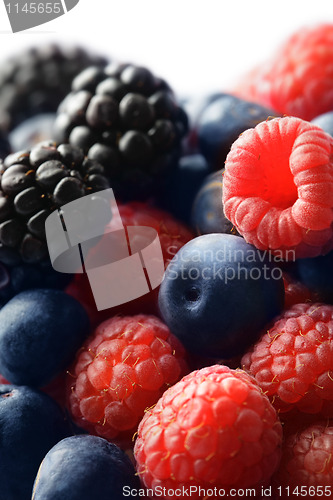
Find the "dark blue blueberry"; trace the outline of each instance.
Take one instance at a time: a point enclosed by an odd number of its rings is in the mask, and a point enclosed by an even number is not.
[[[296,278],[304,284],[308,289],[314,293],[318,300],[322,302],[333,304],[333,251],[324,256],[320,256],[313,258],[297,259],[293,267],[294,273],[296,273]]]
[[[24,386],[0,385],[0,496],[1,500],[30,500],[34,481],[40,464],[45,455],[56,443],[70,435],[69,425],[60,408],[49,396],[36,390]]]
[[[90,331],[89,319],[82,305],[72,297],[62,291],[50,289],[35,289],[21,292],[9,301],[0,311],[0,373],[12,383],[37,387],[45,386],[68,365]]]
[[[222,203],[223,181],[224,168],[207,176],[200,188],[194,200],[191,213],[191,224],[198,235],[213,233],[224,233],[238,235],[238,233],[233,224],[225,217]]]
[[[318,116],[311,120],[311,123],[320,127],[327,133],[333,136],[333,111],[329,111]]]
[[[109,442],[102,438],[89,435],[68,437],[57,444],[48,452],[43,461],[34,485],[33,500],[123,500],[127,497],[132,497],[131,490],[134,490],[134,496],[139,495],[140,483],[133,465],[127,455],[114,444]]]
[[[224,234],[208,234],[193,239],[180,249],[167,268],[159,293],[159,305],[162,316],[170,329],[190,352],[204,356],[226,359],[243,354],[259,337],[265,325],[281,312],[284,300],[284,289],[281,269],[271,255],[260,251],[248,244],[241,237]]]
[[[198,130],[199,150],[212,165],[214,170],[223,168],[226,157],[233,143],[243,131],[252,128],[262,121],[266,120],[270,116],[277,114],[273,111],[254,103],[243,100],[231,95],[225,94],[215,100],[205,108],[200,117],[197,126]]]
[[[185,154],[192,154],[199,153],[198,138],[198,133],[197,129],[199,120],[202,114],[206,107],[219,98],[225,94],[219,92],[215,93],[198,96],[192,96],[184,97],[179,99],[180,106],[184,109],[187,114],[189,123],[189,133],[183,141],[183,146]]]
[[[210,168],[207,162],[203,156],[198,154],[181,157],[177,166],[169,177],[168,182],[163,193],[159,198],[158,202],[162,208],[168,211],[178,219],[190,225],[191,217],[192,205],[195,197],[203,181],[210,172]]]
[[[201,115],[206,108],[206,107],[226,94],[219,92],[210,94],[206,94],[199,96],[190,96],[179,99],[180,106],[184,109],[187,114],[189,121],[190,128],[194,128],[198,121]]]

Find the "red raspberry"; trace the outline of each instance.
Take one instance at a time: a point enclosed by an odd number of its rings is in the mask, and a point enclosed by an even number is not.
[[[332,460],[333,440],[333,428],[330,424],[317,422],[301,432],[296,433],[288,437],[284,443],[281,462],[273,482],[274,488],[281,487],[281,491],[285,493],[285,497],[281,498],[287,498],[287,487],[289,487],[289,497],[296,498],[301,497],[307,499],[331,498],[333,482],[333,464]]]
[[[158,232],[165,263],[165,267],[183,245],[194,237],[193,233],[186,226],[175,219],[166,211],[153,207],[146,203],[140,202],[132,202],[125,204],[118,204],[119,213],[124,226],[146,226],[154,228]],[[66,291],[84,305],[90,317],[92,324],[96,324],[110,317],[110,309],[103,311],[97,311],[90,285],[86,274],[77,274],[72,282],[69,286]],[[112,315],[119,314],[138,314],[142,313],[158,315],[158,308],[157,304],[158,296],[158,288],[139,298],[116,308],[112,308]],[[98,253],[98,244],[94,250]]]
[[[262,250],[269,249],[278,256],[289,260],[299,257],[313,257],[329,251],[333,246],[332,230],[333,212],[333,139],[320,128],[301,119],[284,117],[262,122],[255,127],[244,132],[234,143],[227,157],[225,165],[223,197],[225,214],[247,241]]]
[[[325,24],[319,26],[304,28],[293,34],[279,49],[275,55],[269,62],[254,70],[247,77],[243,78],[244,83],[238,90],[238,94],[245,98],[258,102],[273,109],[282,114],[299,117],[306,120],[310,120],[319,115],[332,109],[333,89],[333,24]]]
[[[242,357],[242,366],[253,375],[265,394],[271,399],[273,406],[281,412],[281,418],[283,412],[288,412],[296,408],[301,412],[329,416],[333,416],[333,305],[309,304],[296,304],[284,313],[254,346],[252,350]]]
[[[116,439],[122,443],[131,439],[146,408],[154,404],[170,384],[174,383],[187,371],[184,359],[184,349],[166,326],[156,316],[138,315],[131,317],[114,317],[100,324],[80,350],[76,360],[68,373],[68,406],[75,423],[93,434],[112,440]]]
[[[153,409],[148,411],[139,425],[134,451],[137,464],[137,472],[146,487],[155,489],[164,487],[172,492],[179,488],[192,488],[192,499],[204,498],[204,493],[194,492],[194,487],[207,489],[216,488],[221,489],[257,487],[268,482],[279,463],[282,434],[281,425],[273,408],[269,401],[252,378],[242,370],[234,370],[222,365],[214,365],[192,372],[166,391]],[[163,498],[174,498],[171,492]]]
[[[291,276],[284,272],[283,275],[283,279],[285,291],[284,309],[288,309],[292,306],[296,304],[303,303],[307,302],[307,303],[316,301],[314,299],[314,295],[303,283],[293,280]]]

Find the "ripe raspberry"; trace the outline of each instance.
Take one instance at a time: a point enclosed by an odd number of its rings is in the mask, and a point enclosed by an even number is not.
[[[118,204],[119,212],[124,226],[148,226],[153,228],[158,232],[166,268],[170,261],[182,246],[194,237],[193,233],[183,224],[174,219],[168,212],[154,207],[142,202],[130,202],[126,204]],[[69,286],[66,291],[80,302],[81,302],[88,312],[92,324],[96,324],[110,317],[110,309],[103,311],[97,311],[94,299],[87,276],[84,274],[78,274]],[[125,304],[119,307],[112,309],[112,316],[119,313],[128,315],[144,313],[158,315],[158,287],[140,298]],[[94,250],[98,252],[98,244]],[[111,228],[113,223],[111,220]]]
[[[296,304],[284,313],[254,346],[253,350],[244,355],[242,359],[242,366],[252,374],[266,395],[271,399],[273,406],[282,413],[295,409],[305,413],[333,416],[333,306],[321,304],[304,304]]]
[[[283,275],[283,279],[285,291],[284,309],[288,309],[295,304],[304,303],[315,302],[314,298],[315,294],[310,291],[303,283],[294,280],[288,273],[284,272]]]
[[[119,443],[129,442],[146,408],[154,404],[170,384],[175,383],[187,370],[184,358],[185,352],[178,340],[172,335],[167,327],[156,316],[138,315],[130,317],[114,317],[100,324],[92,335],[81,348],[73,365],[68,371],[68,406],[74,422],[91,433],[112,440],[118,439]]]
[[[332,460],[333,438],[333,425],[323,422],[317,422],[302,431],[289,436],[286,440],[283,446],[282,457],[280,466],[274,478],[273,484],[280,485],[285,492],[285,486],[289,486],[290,493],[296,498],[296,492],[301,493],[301,486],[303,490],[302,498],[309,499],[316,499],[324,496],[320,494],[320,489],[325,490],[325,485],[333,486],[333,464]],[[325,491],[330,493],[329,488]]]
[[[262,122],[253,129],[248,129],[235,141],[227,157],[225,167],[223,197],[225,215],[236,227],[246,241],[263,250],[268,249],[277,255],[288,260],[300,257],[313,257],[329,251],[333,245],[332,232],[333,210],[333,170],[332,165],[333,139],[320,128],[297,118],[284,117]]]
[[[244,98],[249,99],[271,108],[281,113],[309,120],[325,112],[332,110],[333,87],[333,24],[324,24],[313,27],[302,28],[285,41],[274,56],[260,67],[253,70],[247,77],[243,78],[244,83],[236,92]]]
[[[241,370],[233,370],[223,365],[214,365],[192,372],[166,391],[153,409],[148,411],[139,425],[134,451],[137,464],[137,472],[147,488],[164,487],[173,491],[177,488],[228,488],[258,487],[268,481],[278,465],[282,432],[281,425],[271,404],[251,377]],[[196,499],[204,497],[198,491],[190,497]],[[173,498],[171,494],[163,498]]]

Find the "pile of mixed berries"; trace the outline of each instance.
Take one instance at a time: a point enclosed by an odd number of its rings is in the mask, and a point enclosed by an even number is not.
[[[0,494],[2,500],[119,500],[125,497],[179,498],[331,498],[333,492],[333,24],[299,29],[271,59],[245,76],[235,88],[198,98],[177,96],[167,82],[135,63],[116,63],[104,56],[93,56],[81,50],[53,46],[28,50],[28,56],[5,61],[0,70]],[[92,282],[92,262],[100,275],[99,293],[112,290],[132,294],[131,264],[135,258],[140,267],[146,293],[113,307],[100,307]],[[157,235],[163,260],[164,279],[152,279],[157,268],[154,257],[133,236],[133,228],[147,226]],[[122,242],[109,236],[120,230],[127,234],[122,249],[130,273],[106,286],[110,267],[115,268],[114,247]],[[96,224],[101,231],[85,246],[85,227],[107,211],[112,216]],[[117,201],[117,208],[102,195],[111,188]],[[72,257],[63,270],[62,253]]]

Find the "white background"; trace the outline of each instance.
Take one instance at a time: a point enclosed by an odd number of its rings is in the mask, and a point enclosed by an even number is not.
[[[20,52],[27,47],[52,41],[63,43],[76,43],[114,59],[130,61],[146,65],[158,75],[164,77],[179,94],[186,95],[210,91],[225,90],[247,70],[271,55],[280,42],[300,27],[323,22],[333,22],[333,2],[329,0],[304,1],[296,0],[200,0],[81,0],[77,6],[64,16],[41,26],[12,35],[3,0],[0,0],[0,61],[9,54]]]

